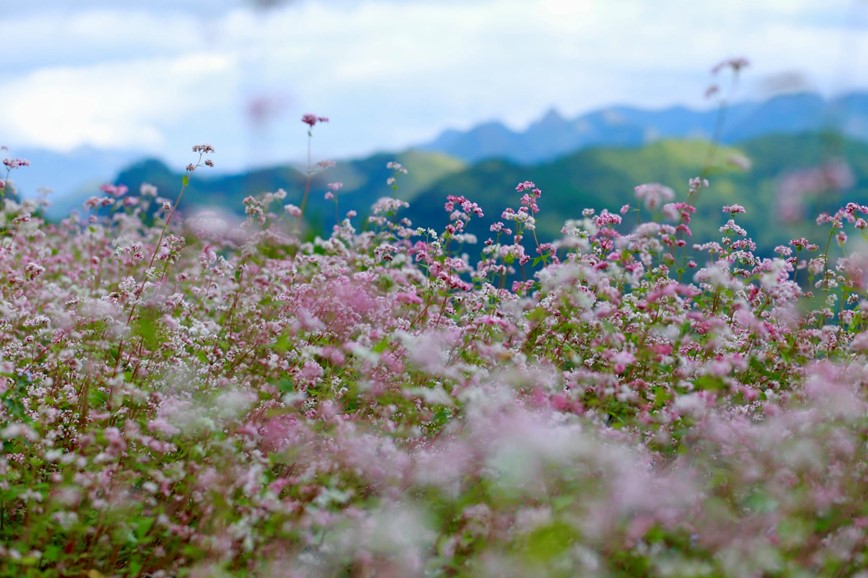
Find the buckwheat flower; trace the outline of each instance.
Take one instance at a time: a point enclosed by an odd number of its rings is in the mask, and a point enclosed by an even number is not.
[[[39,276],[45,272],[45,268],[39,264],[32,261],[27,263],[25,267],[25,271],[29,279],[33,279]]]
[[[694,276],[694,281],[698,284],[707,284],[714,288],[729,289],[739,289],[740,283],[733,278],[729,271],[729,264],[724,260],[720,260],[696,272]]]
[[[308,113],[303,115],[301,121],[306,124],[307,124],[312,128],[318,123],[324,123],[329,122],[329,117],[323,117]]]
[[[15,439],[20,437],[33,442],[38,441],[40,438],[39,434],[32,428],[28,425],[20,423],[14,423],[1,430],[0,431],[0,438],[7,440]]]
[[[529,181],[525,181],[517,185],[515,190],[518,192],[522,192],[526,190],[530,190],[535,188],[536,186],[533,182]]]
[[[720,87],[716,84],[712,84],[707,87],[704,94],[705,98],[710,98],[714,96],[720,92]]]
[[[400,163],[393,161],[387,162],[387,168],[400,173],[404,174],[408,174],[408,170]]]
[[[641,200],[644,200],[646,207],[650,210],[654,210],[663,203],[674,199],[675,195],[674,191],[670,188],[657,183],[637,185],[634,189],[636,197]]]
[[[19,168],[21,167],[30,166],[30,161],[23,159],[4,159],[3,164],[10,170]]]
[[[302,214],[301,210],[298,206],[291,204],[287,204],[285,207],[285,211],[290,215],[294,217],[300,217]]]
[[[214,148],[208,144],[197,145],[193,146],[193,152],[199,152],[204,154],[211,153],[215,152]]]
[[[103,434],[105,439],[109,444],[117,446],[125,446],[125,441],[119,429],[115,427],[110,427],[103,430]]]
[[[521,203],[523,209],[527,209],[534,214],[538,213],[540,209],[539,208],[533,196],[526,194],[524,194],[521,199],[520,203]]]
[[[251,407],[255,400],[255,395],[250,392],[246,392],[238,390],[229,390],[221,393],[214,401],[214,405],[220,417],[227,419],[235,419],[243,415]]]
[[[740,57],[730,58],[722,61],[712,68],[712,74],[717,74],[724,69],[731,68],[734,73],[738,73],[741,69],[745,68],[749,65],[749,61],[746,58]]]
[[[60,527],[65,530],[68,530],[74,527],[79,521],[78,515],[75,512],[59,511],[52,514],[51,517],[52,521],[56,523]],[[15,559],[14,555],[9,557]],[[13,550],[10,554],[15,551]]]
[[[851,255],[838,259],[838,270],[844,274],[849,284],[855,289],[859,291],[863,291],[868,290],[868,250],[861,251],[857,250]]]
[[[117,197],[123,196],[128,191],[128,187],[124,185],[119,185],[105,184],[100,186],[100,190],[110,195]]]
[[[689,188],[689,195],[693,195],[703,188],[709,188],[709,181],[706,179],[698,177],[690,178],[688,182]]]
[[[752,167],[752,162],[749,158],[742,154],[738,153],[733,153],[727,157],[727,164],[734,167],[744,171],[750,170]]]
[[[744,213],[746,212],[743,206],[736,204],[731,205],[725,205],[722,210],[723,213],[737,214],[738,213]]]
[[[620,374],[626,371],[627,366],[634,364],[636,360],[635,356],[631,352],[625,351],[618,351],[610,354],[610,360],[613,364],[613,368],[616,373]]]
[[[818,245],[813,244],[809,242],[806,238],[802,237],[801,238],[795,239],[790,240],[789,244],[793,245],[797,250],[804,250],[815,251],[819,249]]]
[[[847,163],[839,159],[832,159],[817,167],[796,170],[786,173],[779,179],[776,188],[777,213],[780,219],[786,222],[791,222],[800,219],[808,201],[822,193],[841,191],[848,189],[854,185],[855,179],[852,170]]]
[[[681,214],[676,204],[677,203],[668,203],[663,206],[662,210],[664,217],[668,220],[676,221],[680,219]]]
[[[726,224],[719,229],[721,233],[728,233],[730,232],[740,236],[747,236],[747,231],[735,223],[731,218]]]
[[[823,272],[825,268],[825,260],[822,256],[817,258],[811,259],[808,263],[808,270],[812,275],[816,276]]]

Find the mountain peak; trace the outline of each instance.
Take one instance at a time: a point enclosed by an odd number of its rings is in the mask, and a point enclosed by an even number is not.
[[[563,116],[554,106],[546,112],[542,118],[541,122],[558,121],[562,121],[566,119]]]
[[[554,159],[589,146],[638,146],[662,138],[708,138],[714,133],[718,115],[717,110],[695,110],[681,106],[650,110],[625,106],[610,106],[566,120],[556,108],[551,108],[522,132],[492,131],[489,124],[478,126],[462,132],[450,131],[448,135],[418,148],[450,154],[467,162],[474,162],[487,158],[506,158],[518,164],[528,165]],[[868,98],[866,92],[845,94],[830,100],[817,93],[808,92],[779,95],[760,102],[744,102],[729,105],[721,139],[725,143],[735,143],[765,134],[777,133],[792,134],[823,129],[842,130],[851,136],[868,140],[868,118],[862,105]],[[503,138],[496,140],[497,132],[503,133]],[[838,115],[831,121],[830,112]]]
[[[537,127],[547,127],[560,126],[566,124],[567,120],[560,113],[556,108],[552,107],[538,120],[531,124],[528,130],[532,130]]]

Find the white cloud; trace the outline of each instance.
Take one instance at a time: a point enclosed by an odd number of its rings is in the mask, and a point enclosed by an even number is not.
[[[614,102],[650,106],[678,103],[701,105],[711,66],[725,57],[746,56],[752,63],[741,86],[743,97],[774,75],[796,72],[809,79],[813,87],[830,93],[868,84],[868,67],[860,64],[867,56],[868,5],[844,0],[734,0],[708,3],[689,0],[595,0],[358,1],[300,0],[269,11],[251,11],[252,0],[168,0],[131,4],[105,0],[81,0],[74,11],[62,0],[48,0],[5,12],[6,43],[20,48],[21,57],[0,76],[0,136],[63,149],[80,143],[165,147],[170,156],[205,137],[223,151],[228,164],[247,162],[254,153],[270,155],[269,160],[294,156],[304,133],[296,117],[308,111],[333,117],[333,122],[317,133],[317,147],[336,156],[382,148],[394,149],[432,136],[447,126],[466,127],[485,119],[502,119],[517,127],[526,124],[552,105],[571,115]],[[245,99],[265,95],[277,97],[288,104],[268,140],[253,134],[244,117]]]
[[[232,59],[208,54],[194,54],[178,58],[114,63],[76,68],[50,68],[37,70],[13,83],[8,82],[0,88],[4,105],[0,109],[0,123],[11,138],[16,140],[18,145],[43,146],[59,150],[69,150],[84,144],[109,148],[156,148],[166,144],[162,126],[183,122],[185,116],[195,113],[198,93],[209,79],[232,70]]]

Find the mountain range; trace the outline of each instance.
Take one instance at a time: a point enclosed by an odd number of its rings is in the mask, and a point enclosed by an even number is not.
[[[691,227],[698,241],[720,240],[719,228],[730,217],[721,212],[722,205],[741,204],[748,212],[737,219],[755,239],[760,255],[771,256],[775,246],[801,236],[824,242],[829,233],[811,222],[818,211],[833,211],[849,200],[868,204],[868,143],[833,134],[809,133],[761,136],[733,146],[713,146],[707,141],[695,139],[666,139],[641,147],[592,147],[539,164],[521,165],[507,159],[488,159],[470,164],[442,153],[410,150],[396,155],[382,154],[343,163],[313,176],[306,216],[311,232],[323,235],[351,208],[360,214],[355,226],[363,228],[369,206],[383,195],[410,201],[410,208],[401,213],[416,224],[440,230],[449,222],[443,205],[447,195],[463,195],[482,206],[486,217],[474,220],[468,228],[481,242],[491,236],[489,229],[507,207],[518,208],[520,195],[514,191],[517,183],[530,179],[542,189],[537,227],[540,243],[557,239],[565,220],[580,218],[583,208],[616,212],[623,205],[638,206],[633,187],[641,183],[658,182],[674,188],[677,200],[688,201],[698,208]],[[291,167],[283,166],[234,175],[209,176],[204,172],[193,174],[181,205],[181,212],[188,215],[205,208],[217,208],[243,217],[242,199],[249,194],[282,188],[288,192],[284,203],[300,204],[307,175]],[[173,198],[180,188],[183,175],[154,160],[139,162],[119,174],[115,182],[128,185],[133,192],[144,182],[155,185],[164,197]],[[845,161],[848,173],[842,192],[823,186],[805,189],[798,218],[785,223],[780,208],[782,184],[793,179],[813,187],[816,176]],[[712,186],[689,198],[687,180],[705,173]],[[386,180],[395,174],[386,165],[395,159],[408,169],[408,174],[398,174],[394,189]],[[337,195],[337,206],[325,197],[328,182],[344,182],[344,187]],[[649,215],[630,213],[624,219],[630,227]],[[466,249],[477,255],[481,246]],[[750,159],[750,169],[744,167],[745,159]]]
[[[812,131],[832,130],[858,140],[868,140],[868,93],[855,92],[829,99],[814,93],[797,93],[780,95],[761,102],[744,102],[705,111],[693,110],[678,106],[655,111],[623,106],[614,106],[568,119],[552,109],[522,132],[514,131],[499,122],[488,122],[464,131],[447,130],[435,139],[416,148],[445,153],[468,162],[475,162],[489,158],[504,158],[520,164],[527,165],[548,161],[590,146],[615,147],[637,147],[662,139],[708,139],[730,145],[768,134],[795,134]]]
[[[814,94],[790,94],[759,103],[742,103],[716,111],[695,111],[679,107],[655,111],[616,106],[569,120],[552,111],[520,133],[497,123],[482,124],[466,132],[447,131],[435,140],[400,153],[385,153],[339,162],[337,166],[314,176],[306,217],[317,231],[326,232],[337,217],[352,208],[362,214],[379,196],[396,196],[412,203],[407,215],[420,224],[437,227],[445,225],[444,201],[447,194],[462,194],[481,204],[488,215],[471,229],[484,241],[490,224],[507,205],[516,208],[515,184],[529,179],[544,189],[538,230],[542,238],[555,239],[565,219],[579,217],[582,207],[616,210],[623,204],[636,203],[632,188],[639,183],[658,182],[673,187],[684,201],[687,179],[706,171],[713,187],[693,200],[700,210],[694,229],[706,239],[719,237],[722,204],[740,203],[749,209],[739,221],[753,226],[760,249],[766,253],[792,236],[809,235],[817,228],[805,224],[772,226],[778,211],[776,194],[788,174],[840,158],[851,166],[853,185],[846,198],[865,200],[868,183],[868,93],[855,93],[828,100]],[[99,191],[95,166],[107,172],[102,182],[125,184],[135,193],[141,183],[152,183],[167,198],[176,195],[183,175],[155,158],[129,162],[129,152],[100,155],[100,151],[86,150],[67,157],[43,157],[57,166],[57,172],[32,171],[65,179],[88,176],[90,185],[55,200],[51,215],[62,216]],[[299,204],[306,177],[303,171],[284,165],[232,174],[211,174],[204,170],[193,175],[181,206],[184,213],[215,205],[242,216],[245,195],[282,188],[288,192],[287,202]],[[843,197],[819,190],[803,209],[805,216],[818,209],[832,209]],[[385,165],[392,160],[402,163],[410,173],[398,175],[396,191],[385,183],[394,174]],[[323,198],[329,182],[343,182],[337,206]],[[750,171],[740,170],[726,160],[745,156],[753,162]],[[714,135],[720,146],[708,141]]]
[[[677,106],[656,111],[624,106],[612,106],[567,119],[555,110],[549,111],[522,131],[516,131],[497,121],[482,123],[466,131],[446,130],[435,139],[409,148],[416,151],[439,152],[466,163],[496,158],[509,160],[520,165],[531,165],[553,160],[589,147],[638,147],[663,139],[712,139],[725,144],[735,144],[755,137],[772,134],[794,134],[812,131],[830,130],[857,140],[868,140],[868,92],[854,92],[828,99],[814,93],[797,93],[780,95],[761,102],[742,102],[711,110],[695,110]],[[76,205],[77,201],[97,192],[100,184],[111,181],[124,169],[147,156],[140,151],[103,149],[83,147],[67,153],[60,153],[42,149],[12,150],[5,155],[31,160],[32,168],[15,172],[11,177],[18,190],[26,196],[35,196],[41,187],[52,189],[56,200],[55,214]]]
[[[68,199],[81,200],[99,192],[99,186],[110,181],[123,169],[142,158],[142,153],[134,150],[102,149],[86,146],[65,153],[39,148],[14,149],[4,152],[2,156],[29,160],[31,167],[19,169],[9,175],[16,189],[28,197],[36,197],[43,188],[52,191],[51,200],[58,200],[68,205]]]

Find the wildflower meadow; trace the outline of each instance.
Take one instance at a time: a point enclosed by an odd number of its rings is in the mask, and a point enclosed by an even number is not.
[[[868,235],[868,206],[843,200],[839,211],[817,217],[818,240],[795,239],[762,257],[739,221],[743,206],[720,206],[720,236],[698,239],[690,232],[696,196],[714,194],[713,174],[684,183],[637,183],[635,204],[598,211],[578,207],[552,242],[536,238],[536,217],[545,210],[546,192],[528,180],[504,192],[505,207],[479,207],[468,190],[443,199],[445,228],[403,218],[404,201],[386,195],[370,208],[354,207],[339,183],[293,195],[278,189],[244,198],[246,219],[184,211],[183,191],[220,153],[199,144],[176,191],[108,185],[83,210],[55,223],[43,218],[42,201],[22,200],[11,191],[15,171],[36,170],[22,159],[6,159],[0,230],[0,568],[2,576],[547,577],[719,576],[756,577],[868,576]],[[304,225],[309,196],[324,196],[345,211],[332,231],[317,236]],[[488,213],[502,215],[487,238],[475,239],[466,225]],[[394,162],[384,195],[400,190],[404,167]],[[328,119],[306,114],[308,135]]]

